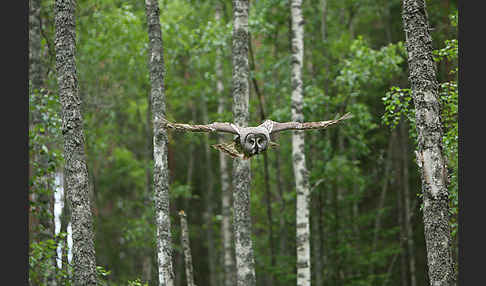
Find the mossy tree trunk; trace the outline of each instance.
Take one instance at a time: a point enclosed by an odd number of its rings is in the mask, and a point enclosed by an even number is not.
[[[64,145],[64,175],[65,183],[71,215],[73,246],[73,285],[93,285],[97,284],[92,212],[89,194],[88,172],[86,163],[85,146],[85,140],[83,130],[83,120],[81,112],[81,102],[78,89],[78,82],[75,58],[76,45],[75,41],[76,37],[75,9],[77,4],[76,0],[55,0],[55,25],[56,29],[55,36],[57,82],[59,87],[59,95],[62,107],[62,130]]]
[[[420,168],[422,184],[424,229],[427,253],[428,276],[431,285],[437,286],[456,285],[456,276],[452,254],[449,202],[449,195],[447,187],[447,172],[446,161],[444,157],[442,140],[443,134],[440,113],[440,106],[438,90],[439,86],[436,77],[436,65],[432,56],[432,44],[425,0],[403,0],[402,17],[406,39],[406,46],[408,55],[409,77],[415,109],[416,127],[418,138],[417,162]]]
[[[145,0],[149,45],[149,65],[151,88],[151,99],[153,130],[153,148],[154,166],[153,173],[156,231],[157,235],[157,254],[159,281],[159,285],[170,286],[174,286],[174,275],[172,261],[172,256],[173,252],[171,244],[169,197],[169,185],[168,152],[167,148],[168,142],[167,132],[162,123],[165,118],[166,108],[164,78],[165,80],[165,69],[163,55],[163,46],[161,29],[160,24],[160,13],[158,1],[154,0]]]

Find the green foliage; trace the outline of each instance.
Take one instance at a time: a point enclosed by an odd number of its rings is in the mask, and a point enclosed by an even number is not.
[[[335,83],[341,87],[345,87],[353,95],[359,95],[359,90],[367,85],[378,85],[391,80],[393,76],[396,76],[401,70],[400,64],[404,61],[404,54],[405,50],[402,41],[395,44],[389,44],[383,47],[379,50],[375,50],[369,47],[369,45],[360,35],[356,40],[352,41],[349,52],[351,58],[343,60],[343,66],[338,77],[336,79]]]
[[[56,250],[60,241],[66,237],[67,233],[59,233],[55,238],[36,242],[32,242],[29,246],[29,285],[50,285],[49,279],[54,279],[64,285],[71,285],[70,274],[72,270],[71,266],[60,268],[54,263],[58,260]],[[66,255],[64,255],[64,260],[67,261]]]

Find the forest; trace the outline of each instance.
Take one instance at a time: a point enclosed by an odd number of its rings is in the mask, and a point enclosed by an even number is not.
[[[29,40],[28,225],[28,285],[233,286],[277,285],[388,286],[457,285],[458,265],[458,3],[452,0],[143,0],[29,0],[28,25]]]

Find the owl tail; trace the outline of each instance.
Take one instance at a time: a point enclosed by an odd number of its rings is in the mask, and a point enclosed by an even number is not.
[[[214,144],[210,146],[217,150],[234,158],[249,159],[242,153],[237,150],[236,150],[234,141],[229,143],[224,143]]]

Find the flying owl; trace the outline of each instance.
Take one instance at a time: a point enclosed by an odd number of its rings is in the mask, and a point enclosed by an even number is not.
[[[234,139],[230,142],[215,144],[212,147],[235,158],[247,159],[266,151],[269,146],[274,147],[279,145],[271,140],[276,133],[287,130],[295,130],[324,129],[341,121],[353,117],[349,112],[339,118],[334,120],[314,122],[289,122],[281,123],[270,120],[266,120],[261,124],[255,127],[243,127],[230,123],[215,122],[207,125],[196,125],[177,123],[171,123],[163,119],[163,125],[167,128],[180,131],[203,132],[217,132],[230,133],[235,135]]]

